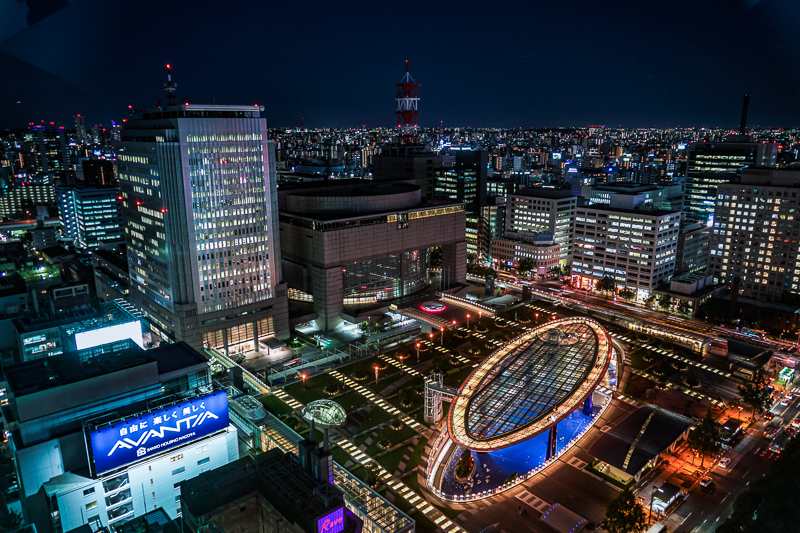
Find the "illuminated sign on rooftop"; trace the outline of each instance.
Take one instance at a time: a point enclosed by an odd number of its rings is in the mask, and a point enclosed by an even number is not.
[[[219,391],[214,393],[178,403],[168,407],[130,418],[114,424],[90,431],[88,437],[89,445],[94,461],[95,472],[99,474],[148,458],[169,449],[192,441],[229,427],[227,395],[225,391]]]
[[[317,529],[318,533],[341,533],[344,529],[344,508],[342,507],[337,509],[331,513],[317,520]]]

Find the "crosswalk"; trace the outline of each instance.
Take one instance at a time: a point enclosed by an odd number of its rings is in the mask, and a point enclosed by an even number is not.
[[[525,490],[516,495],[516,498],[528,505],[537,511],[541,513],[548,507],[551,505],[535,495],[529,491]]]

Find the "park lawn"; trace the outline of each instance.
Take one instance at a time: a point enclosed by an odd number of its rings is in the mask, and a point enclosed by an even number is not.
[[[264,395],[258,398],[266,410],[276,416],[278,416],[292,412],[294,410],[274,395],[268,394],[270,395]]]
[[[425,448],[428,442],[428,439],[424,437],[421,437],[418,442],[416,447],[413,452],[406,467],[406,471],[409,471],[418,466]]]
[[[338,446],[336,446],[330,450],[334,460],[338,464],[343,467],[348,460],[352,459],[351,457],[345,450]]]
[[[322,389],[329,385],[336,385],[340,390],[344,390],[344,385],[328,373],[322,373],[306,380],[305,384],[301,382],[292,384],[285,387],[284,391],[302,403],[307,404],[315,400],[330,397]]]
[[[406,446],[400,446],[399,448],[389,451],[383,455],[375,459],[378,463],[384,467],[389,473],[394,474],[398,466],[406,451]]]
[[[443,380],[444,384],[453,387],[460,387],[466,379],[475,369],[470,365],[462,368],[456,373],[449,375],[445,375]]]
[[[347,412],[351,412],[367,404],[368,400],[362,395],[355,391],[351,391],[337,397],[333,400],[341,406]]]
[[[633,351],[628,353],[631,359],[631,364],[634,369],[640,370],[644,370],[652,364],[648,362],[644,359],[645,349],[637,349]]]
[[[364,431],[375,427],[381,424],[388,422],[394,418],[394,416],[383,409],[374,405],[369,412],[366,419],[362,423],[358,431]]]

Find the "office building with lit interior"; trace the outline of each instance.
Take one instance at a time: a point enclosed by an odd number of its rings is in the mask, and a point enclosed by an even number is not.
[[[457,389],[444,386],[441,375],[426,377],[424,414],[427,422],[434,423],[443,418],[442,401],[451,401],[446,426],[431,448],[426,475],[428,488],[440,498],[452,501],[481,499],[500,493],[533,475],[570,446],[591,426],[596,416],[610,402],[610,390],[616,387],[616,364],[609,335],[599,323],[585,318],[568,318],[550,322],[513,339],[486,358]],[[457,463],[466,459],[471,462],[466,475],[458,473]]]
[[[693,142],[687,148],[687,165],[684,196],[683,211],[687,218],[712,226],[718,187],[739,177],[744,168],[774,166],[777,159],[778,147],[777,143],[748,142],[723,142],[719,143]],[[750,140],[749,136],[732,136],[737,140]]]
[[[227,393],[211,389],[209,366],[205,358],[185,343],[169,344],[145,352],[131,342],[128,349],[98,355],[85,362],[74,352],[4,367],[2,416],[11,437],[10,447],[15,459],[22,508],[27,521],[37,524],[37,531],[67,532],[83,525],[114,527],[161,506],[172,519],[180,515],[180,482],[239,458],[236,428],[229,424]]]
[[[122,131],[122,140],[117,144],[120,187],[122,194],[132,302],[141,308],[156,333],[171,341],[185,341],[197,349],[214,348],[229,353],[249,352],[272,337],[285,338],[288,334],[286,289],[281,272],[275,179],[269,165],[272,143],[267,140],[266,120],[260,106],[186,105],[134,110]]]
[[[430,248],[442,246],[442,275],[453,283],[466,281],[465,204],[422,198],[420,186],[397,182],[371,183],[355,180],[347,180],[337,184],[323,183],[282,186],[279,192],[280,228],[284,274],[289,285],[292,298],[313,302],[318,327],[325,330],[335,328],[343,319],[342,315],[347,304],[373,304],[409,295],[430,286]]]
[[[797,244],[800,233],[800,222],[797,215],[800,199],[800,170],[796,168],[786,169],[743,169],[740,182],[720,185],[716,197],[715,223],[711,236],[710,264],[714,272],[715,281],[729,284],[738,283],[739,296],[770,302],[800,303],[800,265],[798,261]]]
[[[613,278],[619,289],[625,287],[635,291],[637,300],[644,300],[657,287],[668,280],[675,270],[681,213],[677,211],[655,209],[650,206],[627,202],[619,204],[595,204],[577,207],[574,229],[574,245],[571,275],[575,286],[593,290],[597,281],[605,277]],[[636,200],[634,196],[619,199]]]
[[[538,233],[549,233],[552,237],[553,243],[560,246],[559,264],[563,266],[571,262],[573,249],[573,225],[575,221],[575,212],[577,205],[577,197],[572,194],[571,190],[539,189],[530,188],[509,196],[506,205],[506,236],[512,234],[514,238],[535,241]]]

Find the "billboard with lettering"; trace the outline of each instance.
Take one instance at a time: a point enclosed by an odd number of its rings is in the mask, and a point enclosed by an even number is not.
[[[317,529],[318,533],[339,533],[343,531],[344,527],[344,508],[342,507],[317,520]]]
[[[94,463],[95,473],[100,474],[146,458],[226,428],[229,424],[227,396],[225,391],[217,392],[188,400],[97,429],[91,430],[88,435],[89,444]]]

